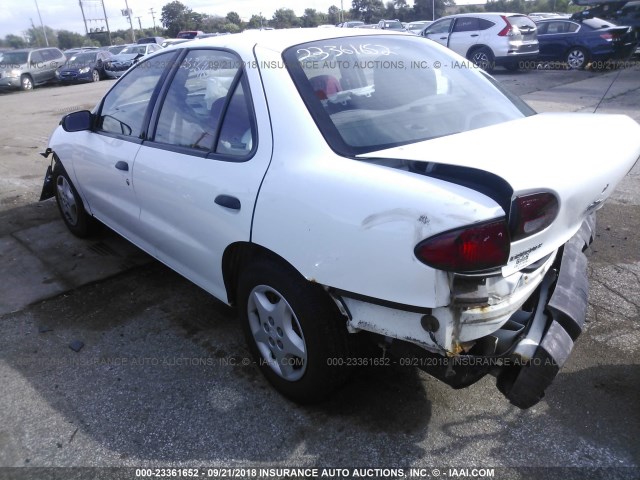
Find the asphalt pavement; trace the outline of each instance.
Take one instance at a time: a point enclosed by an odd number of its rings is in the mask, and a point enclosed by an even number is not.
[[[0,213],[0,390],[0,480],[33,471],[5,467],[280,467],[284,466],[355,467],[514,467],[493,478],[640,478],[640,251],[637,233],[640,229],[640,165],[636,165],[598,215],[598,234],[590,255],[591,294],[586,328],[570,359],[541,403],[526,412],[509,405],[489,378],[458,392],[417,370],[396,366],[358,370],[349,384],[327,403],[304,408],[286,401],[271,389],[251,361],[233,311],[105,228],[97,237],[80,241],[66,231],[53,202],[24,201],[37,196],[35,178],[22,185]],[[496,77],[539,111],[568,111],[626,113],[640,123],[640,72],[638,68],[609,73],[535,72],[514,74],[496,73]],[[4,184],[12,185],[5,172],[21,171],[17,161],[5,171]],[[545,154],[544,139],[532,139],[532,146]],[[5,151],[26,148],[1,139]],[[0,97],[0,104],[18,102],[17,96]],[[542,89],[536,82],[538,73],[549,80]],[[37,145],[31,132],[30,156],[35,156]],[[58,89],[46,89],[32,93],[45,97]],[[44,173],[46,162],[31,160]],[[69,100],[78,106],[92,103],[86,100]],[[607,139],[570,139],[566,141],[608,141]],[[22,176],[36,176],[34,168]]]

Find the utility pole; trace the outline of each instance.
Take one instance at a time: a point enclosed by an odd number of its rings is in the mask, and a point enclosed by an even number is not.
[[[36,5],[37,10],[42,28],[47,48],[48,46],[49,48],[49,44],[47,36],[45,27],[43,23],[42,19],[38,5],[37,0],[34,0]]]
[[[83,19],[85,27],[86,34],[88,35],[89,33],[89,29],[88,29],[86,17],[84,11],[82,0],[79,0],[79,5],[81,9]]]
[[[112,45],[111,35],[110,34],[110,30],[107,17],[106,10],[104,4],[104,0],[101,0],[102,7],[103,9],[104,17],[106,25],[108,36],[109,41],[109,45]]]
[[[154,8],[151,8],[149,11],[152,17],[153,23],[154,35],[156,32],[155,15]]]
[[[341,4],[340,19],[340,23],[343,23],[344,21],[344,5],[343,0],[341,0]]]
[[[141,36],[142,34],[141,18],[141,16],[137,16],[139,17],[135,17],[138,19],[139,27],[139,28],[141,32]]]
[[[136,42],[135,33],[133,26],[131,15],[132,11],[129,9],[128,2],[129,1],[125,0],[126,12],[130,26],[131,33],[132,37],[132,42],[134,43]]]

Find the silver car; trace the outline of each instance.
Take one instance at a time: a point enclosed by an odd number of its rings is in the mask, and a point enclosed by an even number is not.
[[[0,86],[19,88],[23,90],[32,90],[35,86],[43,84],[56,79],[55,73],[57,68],[66,62],[66,57],[58,48],[40,48],[38,49],[24,49],[5,52],[0,63]]]

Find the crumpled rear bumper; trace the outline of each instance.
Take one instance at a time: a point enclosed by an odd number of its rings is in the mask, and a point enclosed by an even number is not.
[[[595,216],[593,213],[583,224],[579,232],[568,242],[564,245],[556,281],[554,286],[550,287],[550,297],[546,307],[547,314],[542,315],[536,324],[536,318],[529,327],[527,335],[519,342],[511,356],[519,365],[508,365],[498,376],[498,387],[511,403],[521,408],[528,408],[534,405],[543,397],[546,390],[567,360],[578,337],[582,332],[587,311],[588,299],[587,260],[584,252],[591,243],[595,234]],[[538,330],[543,336],[538,340],[535,336]],[[531,356],[527,358],[526,352],[532,352]],[[523,351],[522,346],[527,346]]]
[[[470,351],[456,355],[443,356],[427,351],[407,342],[395,341],[389,346],[392,355],[403,360],[400,364],[416,366],[454,388],[464,388],[474,383],[489,373],[496,376],[498,388],[512,404],[523,409],[529,408],[539,402],[544,396],[545,392],[569,357],[576,340],[583,330],[588,303],[587,259],[584,253],[595,237],[595,213],[582,223],[579,232],[563,246],[526,308],[517,311],[501,329],[477,341]]]

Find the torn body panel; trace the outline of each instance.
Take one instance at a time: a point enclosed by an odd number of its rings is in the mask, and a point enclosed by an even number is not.
[[[367,330],[391,339],[393,355],[420,359],[415,365],[455,388],[466,387],[491,372],[498,377],[498,387],[513,404],[521,408],[528,408],[539,401],[547,388],[569,357],[575,341],[582,331],[587,308],[587,260],[583,252],[591,243],[595,229],[595,215],[591,214],[585,221],[577,234],[557,252],[550,256],[533,271],[523,271],[505,278],[499,277],[477,278],[476,300],[484,300],[487,305],[470,307],[455,301],[454,294],[450,306],[432,309],[429,313],[400,310],[342,296],[352,331]],[[464,301],[469,302],[474,292],[466,289]]]

